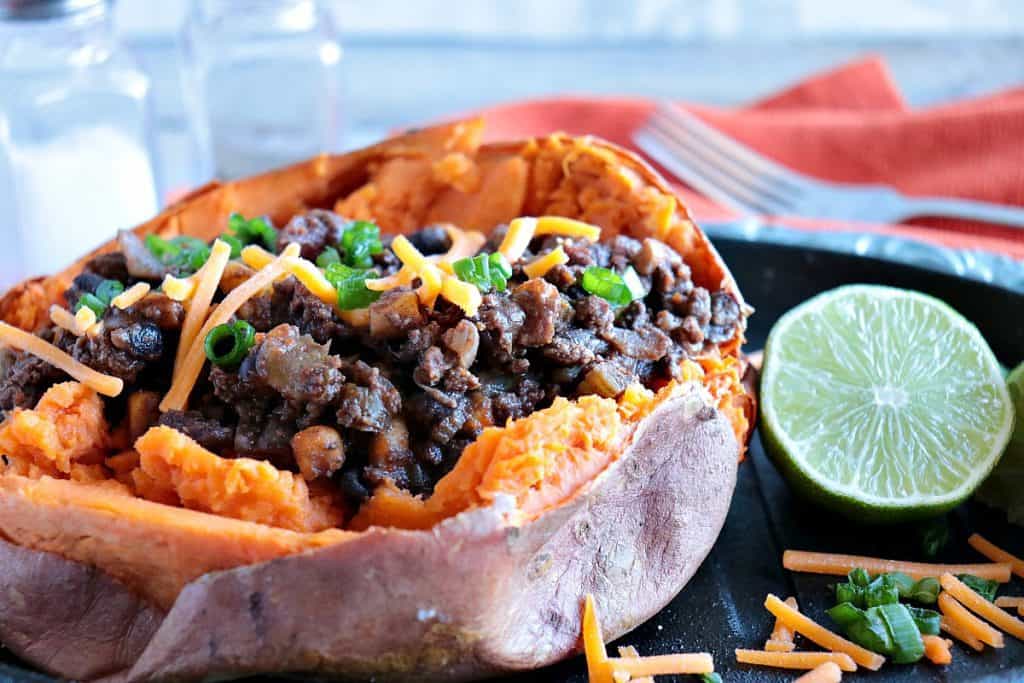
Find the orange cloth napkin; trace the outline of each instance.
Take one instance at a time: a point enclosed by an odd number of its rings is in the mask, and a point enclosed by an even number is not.
[[[918,110],[908,108],[880,58],[869,58],[812,77],[777,94],[738,109],[685,105],[711,124],[787,166],[813,176],[837,181],[887,183],[908,194],[962,197],[1024,206],[1024,88],[972,100]],[[631,134],[641,127],[655,105],[651,100],[576,97],[538,100],[500,105],[476,113],[486,116],[488,139],[505,139],[562,131],[574,134],[594,134],[634,150]],[[986,249],[1024,259],[1024,231],[1003,227],[935,219],[894,226],[824,222],[789,217],[783,222],[808,229],[868,231],[892,233],[962,248]],[[682,190],[697,220],[728,217],[726,210],[687,190]]]

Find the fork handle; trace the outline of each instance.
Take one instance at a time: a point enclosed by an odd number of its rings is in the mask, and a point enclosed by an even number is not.
[[[897,220],[922,216],[966,219],[1024,229],[1024,209],[974,200],[933,197],[904,197],[902,202],[896,206]]]

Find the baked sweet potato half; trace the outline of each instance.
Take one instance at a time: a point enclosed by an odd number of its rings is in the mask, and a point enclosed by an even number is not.
[[[327,156],[241,181],[207,186],[57,275],[16,286],[0,300],[0,456],[0,642],[36,667],[72,679],[129,681],[218,679],[262,672],[295,672],[373,680],[459,681],[544,666],[579,651],[582,596],[595,595],[610,639],[629,631],[660,610],[688,581],[711,548],[724,521],[755,410],[740,352],[747,309],[725,265],[662,179],[632,154],[597,139],[561,137],[483,145],[481,121],[470,121],[413,132],[351,154]]]

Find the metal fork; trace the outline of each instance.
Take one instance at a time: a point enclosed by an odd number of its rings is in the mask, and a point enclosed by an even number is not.
[[[908,197],[888,186],[828,182],[793,171],[763,156],[705,123],[694,115],[667,102],[659,106],[644,128],[634,135],[634,141],[643,151],[676,176],[718,203],[746,214],[772,216],[788,215],[884,223],[894,223],[920,216],[959,218],[1024,228],[1024,209],[971,200],[935,197]]]

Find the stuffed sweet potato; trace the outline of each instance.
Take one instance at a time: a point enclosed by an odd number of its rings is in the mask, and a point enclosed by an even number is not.
[[[595,594],[611,638],[627,632],[657,612],[683,587],[708,553],[724,521],[754,410],[740,351],[747,310],[728,270],[660,177],[629,153],[598,140],[562,136],[481,146],[481,123],[472,121],[414,132],[354,153],[326,157],[234,183],[207,186],[58,275],[17,286],[0,301],[0,417],[0,641],[28,662],[57,675],[84,680],[194,680],[286,671],[378,680],[467,680],[542,666],[578,651],[582,595]]]

